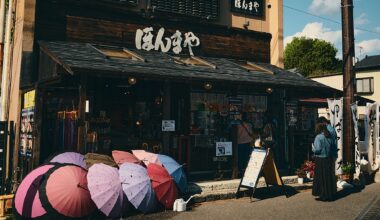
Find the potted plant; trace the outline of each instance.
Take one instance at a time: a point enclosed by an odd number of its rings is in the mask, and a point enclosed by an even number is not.
[[[307,178],[309,179],[313,178],[314,174],[315,166],[315,162],[313,161],[306,160],[303,165],[303,169],[305,170]]]
[[[353,172],[355,168],[353,163],[346,163],[342,165],[341,168],[342,171],[341,180],[348,181],[350,177],[350,174],[353,173]]]
[[[295,173],[296,173],[296,174],[298,177],[298,184],[303,184],[304,182],[305,177],[306,179],[306,173],[304,169],[302,168],[298,168]]]

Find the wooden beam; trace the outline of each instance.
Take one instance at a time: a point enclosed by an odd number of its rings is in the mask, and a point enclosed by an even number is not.
[[[273,72],[265,68],[251,62],[247,61],[247,64],[251,66],[267,73],[274,74]]]
[[[143,57],[134,52],[127,49],[128,48],[123,48],[123,51],[128,54],[137,59],[143,62],[147,62],[147,60]]]
[[[217,66],[207,61],[195,56],[191,56],[191,59],[193,59],[198,62],[202,64],[210,67],[214,69],[218,68],[217,67]]]
[[[56,56],[47,49],[44,45],[40,45],[40,50],[45,53],[48,57],[58,64],[62,66],[69,74],[74,75],[74,73],[71,68],[71,67],[66,64],[63,62]]]

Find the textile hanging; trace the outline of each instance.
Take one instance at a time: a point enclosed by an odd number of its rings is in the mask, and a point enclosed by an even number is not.
[[[335,164],[336,175],[338,175],[342,174],[341,165],[342,167],[343,161],[343,110],[343,98],[339,99],[328,99],[328,104],[330,116],[330,122],[331,124],[334,128],[336,132],[337,136],[337,148],[338,150],[337,155],[336,166]]]

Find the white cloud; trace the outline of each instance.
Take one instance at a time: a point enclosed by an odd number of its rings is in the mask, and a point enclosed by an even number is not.
[[[367,14],[365,13],[361,13],[359,17],[355,18],[354,23],[356,25],[363,25],[368,23],[369,21],[367,18]]]
[[[339,12],[340,10],[340,0],[313,0],[312,4],[309,7],[309,11],[313,13],[318,15],[322,14],[329,15],[334,15],[334,14]]]
[[[364,40],[356,44],[357,48],[360,50],[361,50],[361,55],[371,54],[375,53],[380,54],[380,39],[372,39],[370,40]]]
[[[315,22],[311,23],[309,23],[305,25],[304,29],[300,32],[298,32],[295,34],[291,36],[285,37],[284,42],[285,46],[292,41],[294,37],[300,37],[315,38],[322,39],[329,42],[333,43],[336,47],[341,41],[341,37],[342,33],[340,29],[335,31],[323,26],[323,23]]]

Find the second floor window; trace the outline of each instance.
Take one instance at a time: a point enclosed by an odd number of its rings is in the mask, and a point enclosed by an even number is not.
[[[359,78],[356,80],[357,84],[357,93],[360,94],[370,94],[374,93],[374,78],[372,77],[368,77],[370,78]]]

